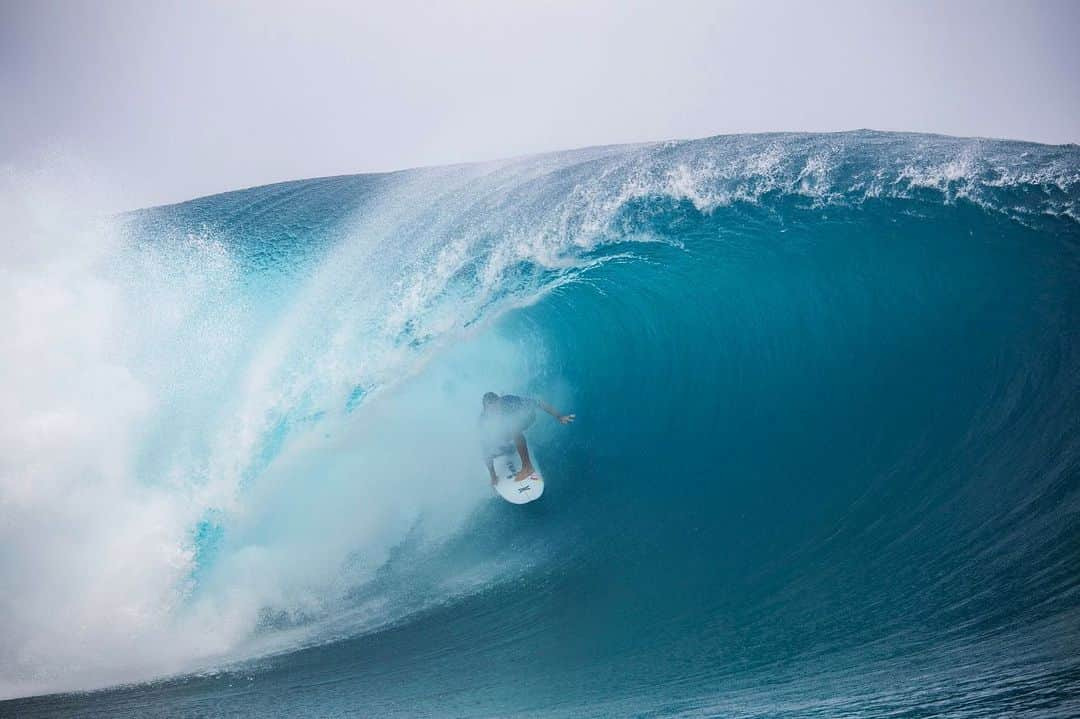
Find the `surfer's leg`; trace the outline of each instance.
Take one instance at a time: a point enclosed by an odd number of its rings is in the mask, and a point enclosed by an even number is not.
[[[521,459],[522,467],[515,477],[515,481],[520,481],[526,479],[534,472],[528,450],[527,443],[522,432],[517,432],[514,438],[514,443]]]

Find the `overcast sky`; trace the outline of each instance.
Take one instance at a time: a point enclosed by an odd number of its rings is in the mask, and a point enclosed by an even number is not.
[[[31,166],[43,157],[71,155],[109,179],[129,208],[281,180],[485,159],[588,145],[778,130],[827,131],[870,128],[1027,139],[1051,143],[1080,142],[1080,2],[628,2],[313,3],[309,2],[69,2],[0,0],[0,164]]]

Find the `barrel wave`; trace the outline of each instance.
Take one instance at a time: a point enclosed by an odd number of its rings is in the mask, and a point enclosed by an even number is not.
[[[55,245],[51,255],[10,267],[5,367],[19,411],[5,408],[0,568],[12,580],[1,594],[0,714],[24,716],[521,716],[1069,716],[1080,710],[1080,148],[859,130],[853,133],[752,135],[581,150],[491,163],[287,182],[137,212],[94,227],[95,254]],[[517,508],[492,497],[475,433],[481,395],[489,390],[541,397],[579,419],[567,428],[541,417],[529,435],[548,482],[543,500]],[[46,236],[57,229],[24,211],[26,233]]]

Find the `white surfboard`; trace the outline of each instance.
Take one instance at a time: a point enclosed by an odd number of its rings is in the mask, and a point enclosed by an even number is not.
[[[492,460],[498,481],[493,487],[496,492],[507,501],[516,504],[523,504],[536,500],[542,495],[544,488],[544,481],[533,457],[534,473],[527,478],[520,481],[514,481],[515,476],[520,467],[520,459],[515,448],[511,453],[498,456]]]

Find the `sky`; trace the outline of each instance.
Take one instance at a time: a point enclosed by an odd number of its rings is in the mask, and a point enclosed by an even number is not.
[[[835,131],[866,128],[1022,139],[1050,143],[1080,142],[1080,2],[1052,0],[1025,2],[658,2],[577,0],[573,2],[169,2],[0,0],[0,167],[20,169],[63,158],[90,169],[115,189],[117,210],[152,205],[283,180],[490,159],[583,146],[766,131]]]

